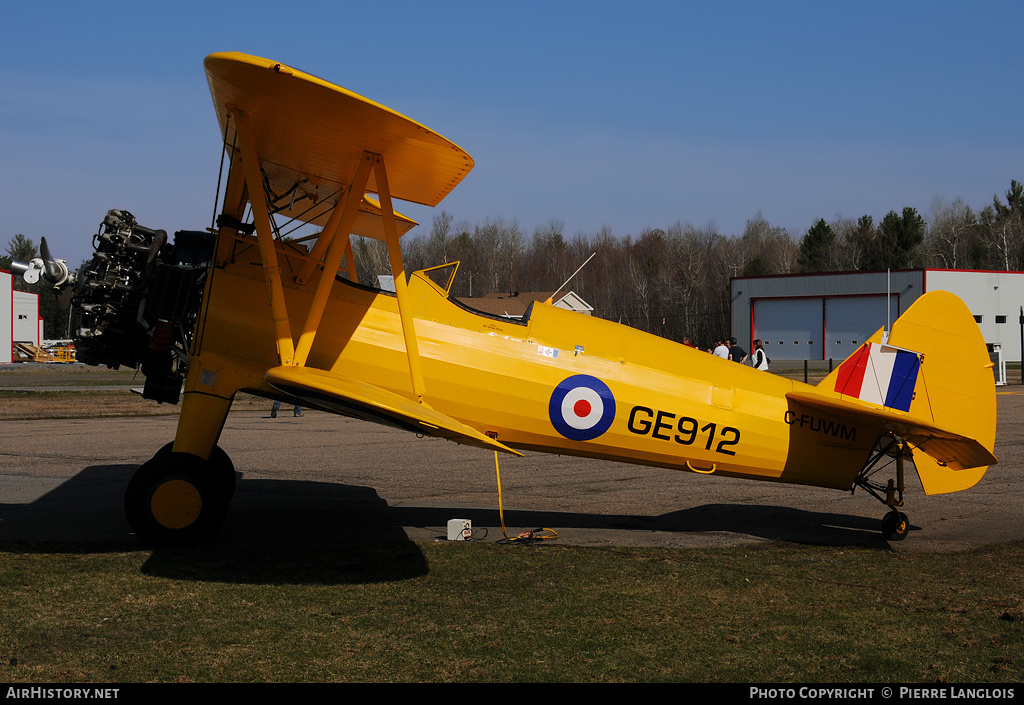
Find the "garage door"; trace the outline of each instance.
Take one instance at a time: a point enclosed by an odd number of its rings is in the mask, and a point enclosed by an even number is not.
[[[762,299],[753,301],[752,339],[761,339],[770,358],[780,360],[795,360],[822,359],[823,299],[818,297],[787,299]]]
[[[881,295],[866,296],[834,297],[825,299],[825,330],[826,334],[825,351],[826,359],[842,360],[849,356],[869,337],[879,329],[887,325],[886,302],[888,297],[890,307],[889,324],[897,319],[899,310],[898,297]]]

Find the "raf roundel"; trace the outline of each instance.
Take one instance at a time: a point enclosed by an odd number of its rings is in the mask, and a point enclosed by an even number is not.
[[[607,431],[615,417],[615,398],[606,384],[595,377],[587,375],[574,375],[564,380],[554,389],[549,402],[549,414],[552,425],[562,435],[570,440],[583,441],[591,440],[598,437]]]

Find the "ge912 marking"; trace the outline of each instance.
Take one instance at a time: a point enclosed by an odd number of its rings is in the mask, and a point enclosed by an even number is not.
[[[660,410],[656,411],[646,407],[636,406],[631,409],[628,422],[628,430],[638,435],[650,435],[654,438],[678,443],[682,445],[692,445],[700,440],[704,441],[705,450],[732,456],[736,453],[729,447],[737,445],[740,439],[740,431],[733,427],[724,427],[719,431],[715,422],[709,422],[702,425],[697,419],[687,416],[676,417],[673,413]]]

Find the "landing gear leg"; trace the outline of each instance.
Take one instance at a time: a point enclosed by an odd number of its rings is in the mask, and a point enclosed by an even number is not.
[[[888,540],[902,540],[906,535],[909,529],[909,522],[907,516],[898,510],[903,504],[904,476],[904,454],[900,445],[899,447],[901,451],[896,459],[897,475],[895,483],[890,479],[886,491],[886,504],[892,509],[882,521],[882,530],[884,537]]]
[[[890,434],[882,437],[876,449],[855,481],[855,486],[860,486],[888,507],[891,511],[882,519],[882,533],[885,539],[891,541],[902,541],[909,532],[910,524],[907,515],[899,511],[903,507],[904,477],[904,460],[908,450],[901,439]],[[883,486],[874,482],[869,478],[883,467],[888,466],[893,458],[896,465],[896,478],[888,480],[887,485]],[[883,466],[880,462],[886,458],[890,459]]]
[[[212,538],[223,524],[234,492],[236,479],[233,464],[225,452],[216,444],[231,404],[231,397],[185,392],[175,441],[165,446],[135,472],[125,493],[124,506],[127,520],[137,537],[147,543],[161,545],[186,545],[204,542]]]

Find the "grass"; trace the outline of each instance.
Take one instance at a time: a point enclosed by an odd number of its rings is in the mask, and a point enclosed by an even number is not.
[[[117,389],[106,390],[98,389],[89,391],[44,391],[0,390],[0,420],[88,418],[165,415],[178,413],[180,407],[164,404],[155,404],[127,390]]]
[[[925,554],[784,545],[709,551],[673,549],[603,549],[560,546],[407,542],[379,544],[211,545],[194,549],[146,551],[127,546],[5,546],[0,554],[0,680],[11,682],[771,682],[857,683],[898,682],[1019,683],[1024,657],[1024,546],[998,546],[966,554]]]

